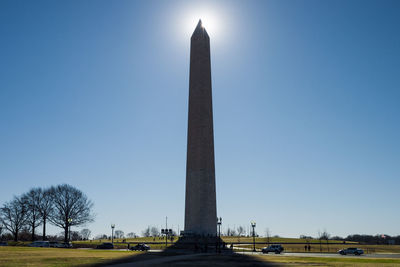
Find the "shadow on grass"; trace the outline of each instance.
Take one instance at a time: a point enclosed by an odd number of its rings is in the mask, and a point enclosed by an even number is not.
[[[109,261],[99,264],[89,265],[94,267],[113,266],[118,267],[141,266],[224,266],[279,266],[279,265],[260,260],[257,258],[250,255],[234,253],[232,250],[223,245],[223,241],[215,238],[192,238],[190,239],[181,239],[169,247],[160,252],[147,252],[130,256],[115,260]]]

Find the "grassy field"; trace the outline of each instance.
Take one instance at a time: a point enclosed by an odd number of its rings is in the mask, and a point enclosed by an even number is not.
[[[327,243],[326,241],[318,242],[320,241],[315,239],[309,240],[293,238],[270,238],[269,242],[280,243],[296,242],[301,244],[283,244],[286,252],[304,252],[304,246],[309,243],[311,247],[310,252],[323,252],[336,253],[338,250],[349,247],[358,247],[363,249],[367,253],[400,253],[400,245],[363,245],[353,242],[346,242],[346,244],[331,244],[334,243],[340,243],[340,241],[331,240]],[[138,238],[125,239],[126,243],[122,243],[123,239],[114,239],[117,248],[127,248],[127,242],[137,243],[141,242],[145,243],[149,243],[152,249],[165,249],[165,239],[149,237],[140,237]],[[110,240],[106,239],[104,240],[82,241],[73,242],[75,247],[93,247],[104,242],[110,242]],[[233,243],[244,242],[250,243],[254,241],[252,237],[222,237],[223,240],[229,245]],[[268,241],[267,238],[259,237],[255,239],[257,243],[263,242],[261,244],[256,244],[256,248],[260,249],[266,246]],[[240,247],[245,249],[252,248],[252,245],[235,245],[235,247]],[[161,242],[161,244],[150,244],[153,242]],[[175,236],[174,242],[179,239]],[[171,245],[172,244],[169,240],[167,244]]]
[[[0,247],[0,267],[34,266],[41,267],[45,267],[90,266],[94,264],[104,264],[111,260],[123,260],[128,257],[136,255],[145,259],[154,257],[154,255],[137,252],[123,251],[87,250],[68,249],[46,248],[14,247]],[[276,264],[273,266],[359,266],[363,267],[382,266],[400,266],[400,259],[370,258],[340,257],[293,257],[269,255],[239,256],[241,255],[217,255],[200,255],[189,259],[191,260],[177,260],[175,264],[185,264],[185,266],[196,266],[200,264],[212,266],[246,266],[247,262],[256,265],[263,262]]]
[[[400,259],[373,258],[360,258],[340,257],[334,258],[336,257],[285,257],[275,256],[257,255],[252,257],[254,257],[261,261],[281,264],[285,266],[350,266],[359,266],[363,267],[382,266],[393,267],[400,266]]]
[[[282,243],[286,252],[305,252],[304,247],[306,244],[310,244],[311,248],[310,252],[325,252],[334,253],[341,249],[349,247],[358,247],[363,249],[365,253],[400,253],[400,245],[364,245],[353,242],[346,242],[346,244],[331,244],[334,243],[340,243],[340,241],[331,240],[327,243],[324,241],[320,242],[314,239],[309,240],[294,238],[270,238],[269,242],[278,243]],[[157,238],[149,237],[140,237],[138,238],[114,239],[115,245],[116,248],[125,249],[128,247],[128,243],[146,243],[150,245],[152,249],[165,249],[165,239],[156,237]],[[252,243],[253,241],[252,237],[227,237],[223,236],[222,239],[226,242],[228,246],[234,242],[235,247],[246,249],[252,248],[251,244],[243,245],[245,244],[235,244],[239,242]],[[105,239],[101,240],[75,241],[73,243],[74,247],[89,248],[94,248],[98,245],[104,242],[111,242],[111,240]],[[262,244],[256,244],[256,248],[259,250],[267,245],[267,238],[261,237],[256,238],[256,242]],[[25,246],[32,242],[17,242],[19,243],[9,242],[9,246],[17,245],[20,246]],[[300,243],[302,244],[283,244],[290,242]],[[174,237],[174,242],[178,241],[178,237]],[[169,247],[172,243],[169,239],[168,243]]]
[[[316,244],[310,244],[311,249],[310,252],[315,253],[319,252],[328,253],[335,253],[339,250],[345,248],[351,247],[355,247],[363,249],[366,254],[375,253],[400,253],[400,245],[371,245],[349,244],[331,244],[329,245],[322,243],[322,245]],[[282,244],[286,252],[305,252],[304,245],[290,244]],[[251,245],[235,245],[235,247],[244,248],[243,250],[248,249],[254,247]],[[261,244],[256,244],[256,249],[259,250],[267,245]]]
[[[49,266],[53,267],[62,267],[84,265],[88,265],[96,263],[103,263],[112,260],[139,254],[141,252],[121,251],[89,250],[64,249],[52,248],[42,248],[20,247],[0,247],[0,267],[24,266],[45,267]]]
[[[75,266],[88,266],[94,264],[101,264],[111,260],[122,260],[127,257],[140,254],[145,257],[151,257],[149,253],[143,254],[138,252],[124,251],[90,250],[65,249],[49,248],[37,248],[25,247],[31,242],[21,242],[14,244],[10,242],[8,247],[0,247],[0,267],[11,266],[36,266],[41,267],[54,266],[58,267]],[[364,266],[368,267],[373,266],[400,266],[400,259],[371,258],[331,257],[295,257],[287,256],[283,257],[272,255],[255,255],[255,262],[265,261],[284,266]],[[322,242],[321,246],[318,240],[309,240],[311,247],[311,252],[326,252],[335,253],[340,249],[347,247],[360,247],[367,253],[400,253],[400,246],[396,245],[361,245],[356,243],[336,244],[331,244],[338,241]],[[152,249],[165,249],[165,239],[154,238],[150,237],[145,238],[141,238],[126,239],[124,244],[122,239],[114,239],[117,248],[127,248],[128,242],[135,243],[149,243]],[[307,240],[288,238],[270,238],[270,242],[278,243],[297,242],[303,244],[283,244],[286,252],[304,252],[304,245],[307,244]],[[105,240],[80,241],[73,242],[74,247],[93,247],[104,242],[111,242],[106,238]],[[250,237],[222,237],[225,242],[229,245],[233,243],[246,242],[250,243],[253,239]],[[265,247],[267,242],[267,238],[256,238],[256,242],[259,242],[263,244],[256,244],[257,249]],[[211,266],[213,260],[223,265],[224,261],[220,256],[216,255],[209,258],[211,261]],[[235,244],[235,247],[241,247],[245,249],[253,248],[251,244]],[[198,259],[199,263],[204,263],[204,258]],[[174,238],[175,242],[179,238]],[[170,240],[167,244],[171,245]],[[156,257],[162,257],[161,254]]]

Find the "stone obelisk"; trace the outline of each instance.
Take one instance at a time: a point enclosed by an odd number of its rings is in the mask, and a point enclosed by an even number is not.
[[[185,235],[208,236],[216,236],[217,225],[215,175],[213,124],[212,96],[211,77],[210,46],[210,40],[208,35],[200,20],[191,38],[190,63],[189,94],[188,136],[187,149],[186,183],[185,214],[185,227],[184,231]]]

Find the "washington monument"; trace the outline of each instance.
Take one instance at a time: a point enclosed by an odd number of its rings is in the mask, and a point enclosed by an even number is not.
[[[217,225],[215,175],[213,123],[211,73],[210,50],[210,41],[207,33],[200,20],[191,38],[190,63],[189,94],[188,129],[187,154],[186,179],[185,214],[185,226],[184,231],[185,235],[215,236]]]

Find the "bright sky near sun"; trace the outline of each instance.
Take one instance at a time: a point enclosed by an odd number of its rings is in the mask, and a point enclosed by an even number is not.
[[[111,222],[123,231],[140,233],[148,225],[163,226],[167,215],[169,227],[183,229],[190,37],[200,18],[211,38],[211,45],[218,216],[223,217],[223,230],[241,225],[248,229],[252,220],[256,221],[258,234],[264,234],[267,227],[273,235],[296,237],[302,234],[315,236],[320,229],[341,237],[354,233],[399,235],[400,137],[400,1],[316,1],[104,1],[2,1],[0,7],[0,205],[33,187],[68,183],[84,191],[95,204],[96,221],[88,226],[95,235],[110,232]],[[62,230],[52,227],[51,231],[56,234]]]

